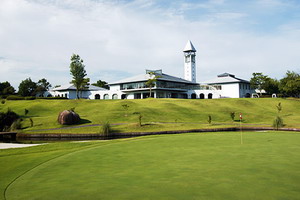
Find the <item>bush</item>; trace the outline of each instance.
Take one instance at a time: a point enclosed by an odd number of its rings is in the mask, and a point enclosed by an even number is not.
[[[32,119],[33,118],[29,118],[30,123],[30,127],[33,127],[34,123]]]
[[[9,109],[8,110],[7,112],[0,112],[0,131],[4,131],[9,130],[12,125],[16,120],[20,118],[19,115],[18,115],[14,112]]]
[[[5,100],[3,100],[5,99],[1,100],[1,104],[5,104]]]
[[[273,122],[273,125],[274,129],[278,130],[280,128],[284,126],[283,121],[283,119],[281,117],[277,116]]]
[[[212,121],[212,119],[211,115],[208,115],[208,120],[207,120],[210,125]]]
[[[10,95],[5,99],[10,100],[34,100],[37,98],[33,96],[31,96],[24,97],[15,95]]]
[[[20,119],[15,120],[11,125],[10,127],[10,131],[12,131],[16,130],[21,129],[22,125],[21,124],[22,119],[18,118]]]
[[[9,95],[7,98],[7,100],[23,100],[26,98],[19,96],[13,95]]]
[[[35,100],[37,98],[34,96],[29,96],[24,98],[26,100]]]
[[[60,100],[69,99],[66,97],[38,97],[35,99],[40,99],[53,100]]]
[[[111,133],[112,132],[110,123],[107,121],[103,123],[102,124],[100,132],[103,136],[109,136]]]
[[[232,120],[233,122],[235,117],[235,112],[230,112],[230,116]]]

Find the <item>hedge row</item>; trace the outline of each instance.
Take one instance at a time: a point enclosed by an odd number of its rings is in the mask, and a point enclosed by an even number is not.
[[[9,95],[11,96],[7,96],[6,99],[9,100],[28,100],[43,99],[51,100],[56,99],[68,99],[65,97],[37,97],[31,96],[25,97],[14,95]]]

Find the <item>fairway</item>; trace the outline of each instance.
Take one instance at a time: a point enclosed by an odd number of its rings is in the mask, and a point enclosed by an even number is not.
[[[224,133],[200,133],[171,135],[151,136],[119,140],[77,143],[71,143],[78,146],[50,159],[34,165],[19,177],[13,181],[7,189],[5,195],[7,199],[300,199],[300,174],[299,170],[300,162],[300,134],[292,132],[251,132],[243,133],[244,144],[240,145],[240,136],[238,132]],[[33,158],[37,161],[47,156],[47,149],[56,144],[49,144],[36,147],[27,148],[24,158]],[[26,162],[21,155],[14,155],[14,150],[7,150],[12,155],[5,157],[5,150],[1,150],[0,162],[6,158],[6,165],[12,165],[17,162]],[[70,146],[71,142],[58,144],[63,148],[64,144]],[[37,156],[39,148],[44,150]]]

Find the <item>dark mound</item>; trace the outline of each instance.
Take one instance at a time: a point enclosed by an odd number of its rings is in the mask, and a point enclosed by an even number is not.
[[[58,123],[62,124],[63,125],[71,125],[79,123],[80,121],[81,120],[79,115],[73,111],[67,110],[65,110],[61,112],[58,117]]]

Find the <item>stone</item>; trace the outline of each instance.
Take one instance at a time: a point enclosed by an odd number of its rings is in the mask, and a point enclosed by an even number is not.
[[[67,110],[63,110],[65,111],[60,112],[58,118],[58,123],[59,123],[63,125],[71,125],[79,123],[80,121],[81,120],[79,115],[73,111]]]

